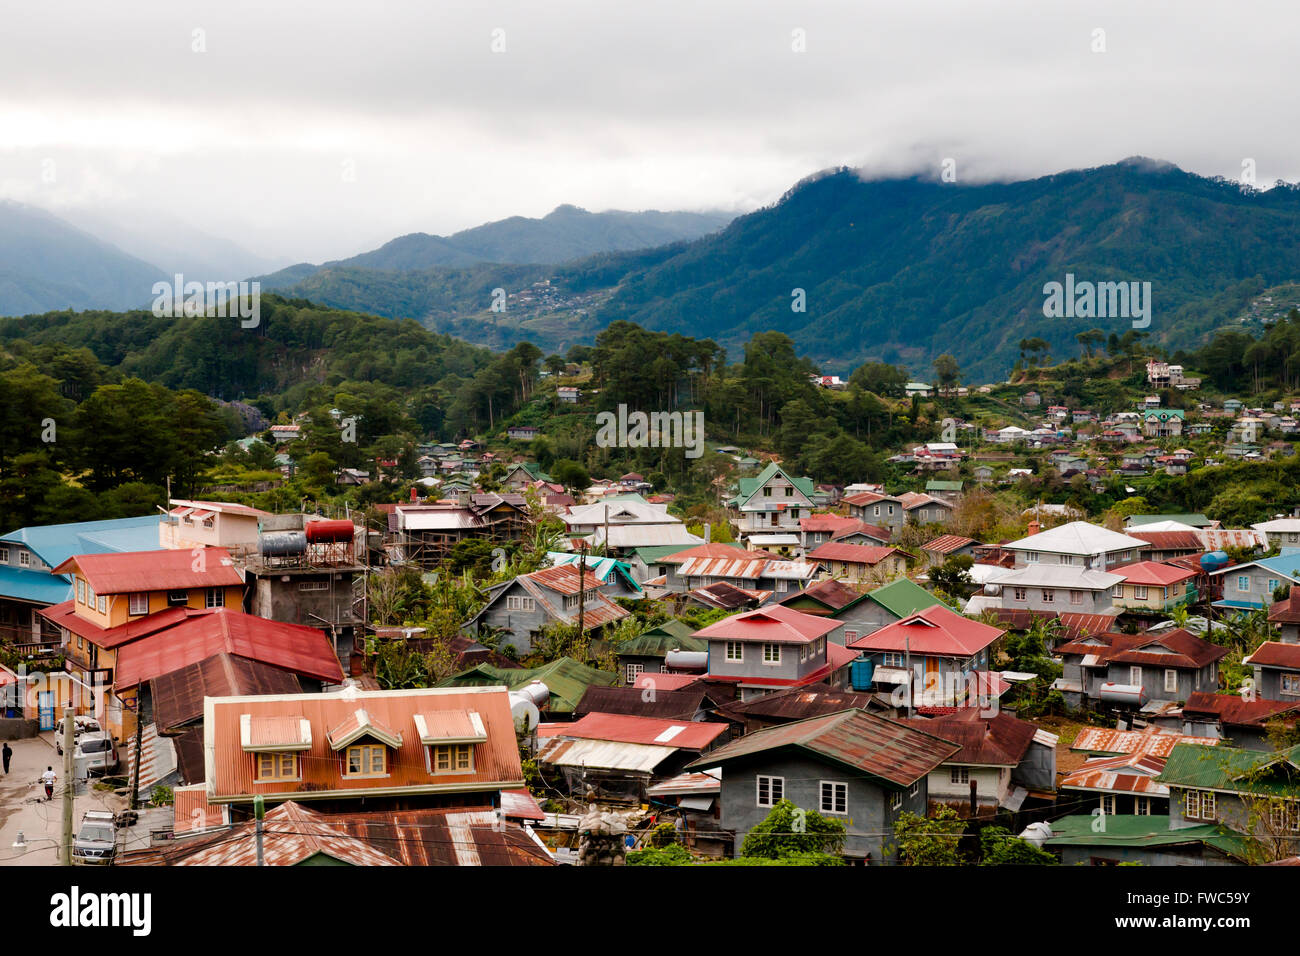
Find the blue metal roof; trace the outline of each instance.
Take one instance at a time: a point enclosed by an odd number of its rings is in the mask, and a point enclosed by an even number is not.
[[[26,527],[0,536],[0,542],[22,543],[53,569],[73,555],[83,554],[159,550],[159,522],[162,515],[155,514],[140,517]]]
[[[57,604],[69,599],[72,595],[71,585],[65,577],[45,572],[0,565],[0,597],[45,605]]]

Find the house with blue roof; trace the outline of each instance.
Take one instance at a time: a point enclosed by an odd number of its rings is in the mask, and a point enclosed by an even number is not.
[[[1270,608],[1274,602],[1274,593],[1280,586],[1300,584],[1300,548],[1284,548],[1279,555],[1259,559],[1241,564],[1231,565],[1210,572],[1210,576],[1217,579],[1222,587],[1222,599],[1214,602],[1214,606],[1222,609],[1247,611]]]
[[[54,645],[60,641],[59,630],[35,611],[68,600],[72,595],[70,578],[51,571],[74,555],[159,550],[159,514],[139,517],[27,527],[0,536],[0,640],[24,650],[35,650],[29,645]]]

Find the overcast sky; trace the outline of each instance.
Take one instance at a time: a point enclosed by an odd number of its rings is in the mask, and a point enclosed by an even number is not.
[[[509,215],[539,216],[566,201],[590,209],[751,209],[778,199],[795,181],[823,167],[846,164],[881,173],[937,168],[952,156],[959,180],[1031,176],[1144,154],[1208,175],[1240,176],[1243,158],[1254,159],[1259,183],[1300,179],[1300,127],[1294,110],[1300,13],[1293,3],[1078,3],[1053,0],[775,2],[712,0],[490,2],[486,0],[251,2],[6,0],[0,54],[0,196],[65,211],[89,206],[139,218],[177,218],[267,256],[314,261],[350,255],[411,231],[446,233]]]

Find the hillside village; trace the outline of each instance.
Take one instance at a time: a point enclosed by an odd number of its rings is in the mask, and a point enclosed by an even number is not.
[[[876,399],[899,439],[857,475],[804,473],[778,452],[783,436],[738,445],[714,426],[698,461],[664,448],[597,449],[614,457],[558,456],[611,396],[586,355],[544,364],[518,410],[452,442],[373,443],[374,457],[343,466],[319,450],[353,425],[340,408],[250,418],[256,433],[211,458],[194,494],[137,517],[28,525],[0,535],[0,598],[7,730],[23,773],[66,758],[79,810],[108,806],[116,824],[108,840],[75,843],[76,862],[150,866],[255,865],[254,842],[270,866],[326,861],[358,865],[911,865],[947,863],[1247,865],[1296,862],[1300,822],[1300,590],[1300,500],[1290,493],[1258,503],[1213,476],[1292,463],[1300,397],[1264,403],[1210,393],[1181,365],[1150,355],[1109,404],[1071,402],[1049,366],[1019,369],[1008,383],[970,387],[899,379]],[[0,836],[42,860],[34,818],[17,815]],[[1171,510],[1171,490],[1199,480],[1211,489],[1201,510]],[[851,389],[838,376],[797,372],[835,402]],[[322,495],[293,501],[306,473]]]

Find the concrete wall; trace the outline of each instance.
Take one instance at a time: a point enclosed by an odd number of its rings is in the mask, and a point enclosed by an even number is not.
[[[820,653],[800,661],[800,646],[793,644],[781,644],[781,661],[775,664],[764,664],[763,659],[763,644],[756,642],[742,642],[744,661],[726,661],[726,640],[709,640],[709,674],[730,677],[741,677],[754,682],[776,679],[798,679],[824,666],[826,662],[826,653],[824,647]]]
[[[1064,613],[1104,614],[1113,608],[1109,589],[1099,591],[1063,588],[1044,588],[1040,586],[1028,586],[1021,588],[1025,593],[1024,599],[1017,599],[1015,585],[1002,585],[1001,607],[1009,609],[1023,609]],[[1082,604],[1074,604],[1071,600],[1073,592],[1081,595]],[[1051,594],[1053,601],[1044,600],[1044,590]]]
[[[39,722],[37,719],[13,718],[0,718],[0,740],[12,740],[32,738],[38,735]]]
[[[1217,663],[1212,663],[1198,670],[1177,669],[1177,691],[1165,690],[1165,667],[1141,665],[1141,685],[1146,692],[1148,699],[1186,700],[1192,691],[1217,691]],[[1119,684],[1130,684],[1132,665],[1112,662],[1107,669],[1108,681]]]

